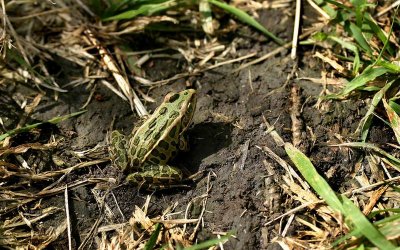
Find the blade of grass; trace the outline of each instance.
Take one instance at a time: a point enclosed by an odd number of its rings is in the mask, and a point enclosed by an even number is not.
[[[394,208],[390,209],[382,209],[374,211],[373,211],[367,216],[370,218],[372,218],[378,215],[386,213],[396,213],[393,215],[388,217],[384,217],[384,218],[374,223],[376,225],[381,225],[391,221],[396,221],[400,220],[400,209],[398,208]]]
[[[376,65],[381,66],[387,69],[388,71],[389,72],[394,74],[398,74],[400,71],[400,66],[398,65],[394,62],[393,63],[386,61],[380,60],[376,62]]]
[[[383,103],[387,114],[388,116],[389,121],[391,125],[392,130],[394,131],[397,142],[400,144],[400,118],[397,114],[391,107],[384,98],[383,101]]]
[[[353,202],[345,196],[343,194],[341,197],[343,204],[344,212],[346,216],[346,220],[350,220],[353,226],[357,229],[372,243],[380,249],[389,249],[387,250],[395,249],[395,246],[391,242],[387,240],[381,232],[371,223],[368,220],[365,216],[359,209],[359,208],[355,206]]]
[[[324,178],[320,176],[311,162],[307,157],[290,143],[285,143],[285,150],[291,160],[302,175],[310,185],[326,202],[331,208],[342,213],[343,213],[343,208],[341,202],[336,195]]]
[[[59,92],[68,92],[67,90],[59,88],[59,87],[49,84],[49,81],[37,71],[32,67],[30,65],[28,62],[26,62],[19,52],[16,49],[12,48],[11,49],[7,49],[6,58],[6,63],[9,63],[10,61],[14,61],[19,64],[22,68],[29,72],[30,76],[28,77],[32,78],[36,77],[37,78],[41,81],[40,85],[49,89],[55,90]]]
[[[162,224],[158,223],[155,225],[155,229],[154,231],[151,235],[149,239],[146,243],[143,249],[146,250],[150,250],[154,249],[155,246],[157,242],[157,239],[161,230],[162,226]]]
[[[84,111],[81,111],[73,113],[63,116],[53,118],[45,122],[41,122],[25,126],[21,128],[17,128],[6,132],[6,133],[0,135],[0,141],[4,140],[7,137],[12,136],[19,133],[26,132],[30,131],[30,130],[39,126],[46,123],[56,124],[60,122],[75,116],[77,116],[85,112],[86,112],[86,110],[82,110]]]
[[[103,20],[106,21],[116,20],[131,19],[139,15],[146,15],[148,16],[153,14],[159,12],[169,9],[178,5],[178,2],[175,0],[171,0],[163,2],[154,4],[144,4],[140,5],[137,9],[134,9],[128,10],[116,15],[104,18]]]
[[[283,45],[284,41],[281,39],[277,37],[272,33],[270,32],[258,22],[253,18],[245,12],[241,10],[223,2],[216,0],[208,0],[209,2],[218,7],[230,13],[235,16],[241,21],[255,28],[264,34],[269,37],[279,45]]]
[[[365,13],[364,16],[364,23],[370,27],[370,28],[381,41],[381,42],[386,43],[388,39],[387,38],[381,28],[377,25],[375,20],[373,19],[369,13]],[[392,47],[389,42],[386,48],[390,55],[394,55],[395,53],[394,49]]]
[[[227,233],[227,234],[219,238],[208,240],[195,245],[188,247],[182,249],[185,250],[197,250],[206,249],[215,246],[220,243],[223,243],[229,239],[232,235],[232,233]]]
[[[339,2],[331,0],[323,0],[326,2],[337,6],[338,7],[340,8],[338,9],[343,9],[349,12],[353,12],[353,10],[349,7]]]
[[[345,143],[333,145],[329,145],[331,146],[340,147],[342,146],[347,147],[361,148],[370,150],[383,156],[390,160],[394,165],[393,165],[396,169],[400,171],[400,160],[388,153],[382,149],[373,144],[364,142],[351,142],[349,143]]]
[[[375,109],[380,102],[387,91],[392,85],[394,81],[391,81],[378,91],[374,96],[367,112],[360,122],[356,131],[357,134],[360,133],[361,141],[365,142],[368,135],[372,120],[374,116],[373,114],[375,110]]]
[[[388,217],[385,217],[382,219],[373,223],[375,227],[382,226],[380,227],[379,227],[379,231],[386,237],[384,238],[388,238],[389,234],[385,228],[389,225],[389,226],[393,226],[389,223],[393,221],[395,221],[396,222],[400,220],[400,214],[396,214]],[[351,238],[352,237],[360,238],[362,235],[359,229],[356,228],[344,236],[336,240],[332,243],[332,247],[338,246],[338,245]],[[368,218],[372,218],[377,214],[389,212],[393,211],[397,212],[398,209],[383,209],[384,210],[372,211],[368,216]]]
[[[398,114],[400,114],[400,105],[398,104],[394,101],[391,100],[390,99],[389,104],[394,111]]]
[[[373,51],[371,47],[370,47],[368,43],[365,39],[360,28],[355,24],[351,22],[349,25],[349,28],[354,38],[362,49],[370,55],[371,55]]]
[[[357,46],[350,42],[345,41],[342,39],[335,36],[329,35],[331,36],[328,36],[329,39],[336,42],[342,46],[342,47],[351,51],[354,53],[353,70],[353,74],[355,74],[357,73],[360,66],[360,62],[359,53]]]
[[[285,150],[291,160],[295,165],[302,175],[310,185],[326,202],[333,209],[342,213],[346,218],[346,222],[351,222],[350,226],[354,226],[358,230],[372,243],[382,249],[394,249],[394,247],[373,224],[371,224],[361,211],[349,199],[343,195],[339,198],[326,181],[318,173],[308,158],[291,144],[289,143],[285,143]]]
[[[329,5],[323,0],[312,0],[320,7],[329,15],[331,19],[335,19],[337,15],[337,11]]]
[[[395,17],[396,17],[398,12],[399,7],[398,5],[395,11],[395,15],[394,14],[391,22],[391,25],[390,30],[388,36],[388,37],[384,43],[384,45],[380,52],[380,53],[374,64],[372,66],[376,65],[381,59],[383,55],[383,51],[384,52],[386,47],[387,47],[389,43],[389,39],[391,35],[393,30],[393,26],[395,22]]]
[[[346,97],[349,94],[354,90],[361,87],[365,85],[369,82],[386,73],[390,71],[386,68],[380,67],[375,68],[367,67],[363,72],[351,81],[347,83],[344,89],[338,94],[329,95],[325,98],[332,99],[338,99]]]

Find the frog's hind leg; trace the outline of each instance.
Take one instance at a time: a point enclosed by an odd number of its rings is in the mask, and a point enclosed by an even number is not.
[[[109,147],[110,157],[113,165],[118,167],[124,170],[127,168],[128,164],[128,159],[126,146],[127,144],[127,140],[126,136],[115,130],[116,131],[112,131],[108,138],[109,142]]]
[[[141,189],[152,190],[159,190],[171,188],[185,186],[183,185],[179,185],[183,178],[183,175],[181,170],[177,168],[167,165],[147,165],[142,168],[143,170],[139,172],[133,173],[127,176],[127,181],[128,181],[136,185]]]

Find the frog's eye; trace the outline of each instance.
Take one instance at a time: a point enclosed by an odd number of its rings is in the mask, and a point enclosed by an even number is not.
[[[167,101],[171,103],[175,101],[179,98],[179,94],[177,93],[170,93],[165,97],[165,101]]]

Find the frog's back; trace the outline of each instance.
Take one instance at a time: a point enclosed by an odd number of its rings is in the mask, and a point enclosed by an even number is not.
[[[145,162],[149,162],[157,164],[165,164],[170,159],[176,155],[181,134],[188,126],[192,118],[195,105],[195,90],[186,90],[181,92],[170,95],[167,95],[164,101],[154,112],[149,118],[135,133],[130,140],[128,148],[129,148],[129,154],[131,157],[131,166],[140,165]]]

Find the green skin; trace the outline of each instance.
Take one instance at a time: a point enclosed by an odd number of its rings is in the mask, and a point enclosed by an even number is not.
[[[181,170],[175,167],[168,165],[167,162],[177,155],[178,150],[187,150],[187,144],[184,135],[193,117],[196,103],[196,91],[192,89],[188,89],[177,93],[171,93],[166,96],[163,102],[145,122],[137,129],[133,131],[131,135],[125,136],[116,130],[112,131],[110,137],[110,154],[113,164],[121,168],[128,175],[126,180],[137,185],[141,188],[152,190],[163,189],[175,186],[181,182],[183,177]]]

